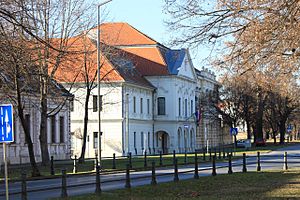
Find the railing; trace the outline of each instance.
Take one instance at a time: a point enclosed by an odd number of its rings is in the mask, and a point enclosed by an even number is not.
[[[96,194],[101,192],[101,185],[107,183],[124,181],[124,188],[131,188],[131,180],[146,179],[152,180],[149,183],[153,185],[157,184],[157,177],[174,175],[174,181],[179,181],[179,174],[194,173],[194,178],[199,179],[199,171],[212,170],[212,176],[217,176],[217,169],[228,168],[228,175],[233,173],[232,167],[242,166],[242,172],[247,173],[247,166],[256,164],[256,171],[261,171],[261,164],[266,163],[278,163],[283,164],[283,169],[287,170],[289,164],[295,163],[299,164],[300,161],[290,160],[289,158],[300,158],[300,156],[294,155],[288,155],[286,151],[283,156],[273,155],[262,155],[257,151],[257,155],[247,156],[244,152],[242,158],[242,163],[232,163],[232,152],[228,152],[226,156],[220,152],[214,151],[215,153],[209,152],[210,157],[211,167],[208,167],[199,169],[199,163],[207,161],[205,152],[194,152],[191,163],[191,157],[188,161],[187,154],[185,154],[180,164],[194,164],[194,169],[178,171],[179,159],[181,158],[177,156],[175,150],[172,155],[172,164],[174,172],[170,173],[156,174],[156,166],[172,166],[170,165],[164,165],[163,160],[163,156],[160,152],[158,165],[156,165],[157,162],[153,161],[151,157],[149,158],[145,152],[143,163],[144,161],[144,166],[140,168],[133,168],[131,155],[130,153],[125,164],[125,178],[100,181],[100,167],[96,165],[96,171],[88,174],[89,175],[95,175],[95,181],[76,184],[67,185],[67,179],[74,175],[67,174],[65,169],[61,169],[61,175],[57,176],[61,178],[61,185],[57,186],[52,186],[44,188],[27,188],[27,180],[26,173],[22,172],[20,183],[21,183],[21,190],[16,192],[11,192],[10,195],[21,195],[21,199],[27,199],[28,193],[45,191],[59,189],[63,198],[68,196],[68,188],[80,187],[90,185],[94,185]],[[136,177],[131,177],[131,172],[134,170],[140,170],[141,168],[146,169],[151,169],[151,175],[144,175]],[[226,159],[227,162],[221,164],[229,164],[221,166],[216,166],[217,159]],[[112,166],[116,165],[117,157],[113,155]],[[249,161],[250,158],[255,158],[254,161]],[[6,193],[0,193],[0,196],[4,196]],[[277,159],[281,160],[271,160],[270,158]],[[202,160],[198,159],[202,156]],[[267,161],[263,159],[267,157]],[[151,161],[151,165],[147,163]],[[52,162],[55,162],[52,157]],[[102,175],[105,172],[101,172]]]

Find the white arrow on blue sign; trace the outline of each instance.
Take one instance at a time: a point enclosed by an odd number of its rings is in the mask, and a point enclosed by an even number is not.
[[[237,135],[238,133],[238,128],[230,128],[230,132],[231,136]]]
[[[8,104],[4,105],[0,105],[0,143],[4,143],[3,142],[7,143],[14,142],[13,123],[13,107],[11,104]]]

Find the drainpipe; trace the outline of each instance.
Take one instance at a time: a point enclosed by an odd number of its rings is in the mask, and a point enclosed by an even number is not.
[[[154,129],[155,131],[154,119],[155,121],[154,117],[155,103],[154,104],[155,100],[155,96],[156,90],[155,88],[152,93],[152,133],[153,139],[152,137],[153,141],[153,151],[155,148],[155,134]],[[154,153],[155,155],[155,152]]]

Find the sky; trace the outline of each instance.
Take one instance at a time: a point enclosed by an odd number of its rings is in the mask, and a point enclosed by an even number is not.
[[[161,43],[167,42],[169,38],[167,32],[167,28],[164,24],[164,20],[168,16],[162,13],[164,3],[162,2],[165,0],[114,0],[107,4],[105,9],[108,13],[107,21],[120,22],[126,22],[134,27],[157,41]]]
[[[103,21],[116,22],[126,22],[145,34],[152,38],[158,42],[165,45],[169,48],[168,42],[170,41],[172,33],[168,31],[168,29],[164,22],[168,19],[168,15],[163,12],[164,6],[164,0],[112,0],[112,2],[107,3],[103,8],[103,13],[107,13],[107,16],[104,16],[105,20]],[[203,66],[208,67],[207,64],[203,64],[203,60],[209,53],[208,49],[203,48],[198,48],[201,49],[194,52],[190,51],[194,66],[199,69]],[[103,0],[99,2],[105,2]]]

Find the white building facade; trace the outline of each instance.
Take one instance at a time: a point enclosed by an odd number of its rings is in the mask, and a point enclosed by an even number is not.
[[[162,45],[125,23],[110,23],[102,25],[101,29],[102,39],[106,32],[109,37],[117,37],[112,40],[103,40],[108,45],[112,45],[120,51],[122,51],[123,56],[122,63],[131,63],[133,69],[124,70],[116,66],[119,62],[112,58],[106,58],[120,77],[118,80],[110,81],[101,83],[101,91],[103,108],[101,112],[101,142],[102,149],[101,153],[102,157],[111,157],[114,153],[117,155],[128,155],[129,152],[133,155],[141,155],[145,153],[152,154],[176,152],[193,152],[197,147],[197,128],[195,116],[196,108],[196,90],[199,80],[187,49],[176,50],[170,49]],[[81,148],[83,141],[83,127],[85,90],[75,83],[71,92],[74,96],[74,109],[71,113],[72,154],[79,156],[81,153]],[[89,104],[89,114],[87,144],[85,157],[94,157],[98,147],[98,115],[96,107],[97,84],[92,92]],[[89,37],[93,38],[94,34],[90,32]],[[117,31],[115,35],[113,31]]]

